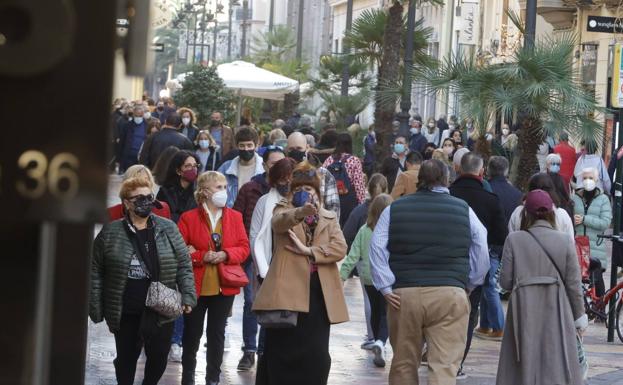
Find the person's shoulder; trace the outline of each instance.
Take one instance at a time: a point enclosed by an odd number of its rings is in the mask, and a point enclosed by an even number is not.
[[[225,216],[238,220],[242,221],[242,213],[234,209],[226,207],[225,207],[221,210],[223,210],[223,216]]]
[[[200,209],[201,208],[197,207],[195,208],[184,212],[180,215],[179,220],[181,222],[187,222],[196,220],[199,216],[199,211]]]
[[[318,212],[320,216],[330,220],[338,218],[335,212],[330,210],[325,209],[322,206]]]
[[[160,216],[154,215],[152,215],[152,219],[156,225],[157,226],[161,228],[166,230],[170,230],[174,228],[177,229],[177,227],[176,223],[169,219]],[[191,212],[190,211],[182,214],[180,218],[184,216],[185,214],[189,214]]]

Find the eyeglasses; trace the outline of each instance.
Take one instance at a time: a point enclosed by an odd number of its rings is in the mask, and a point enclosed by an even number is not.
[[[282,146],[276,145],[270,145],[265,147],[265,151],[277,151],[284,152],[284,148]]]

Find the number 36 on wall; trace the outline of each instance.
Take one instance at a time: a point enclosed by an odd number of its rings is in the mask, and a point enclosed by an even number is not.
[[[37,199],[41,197],[48,191],[53,196],[59,199],[70,199],[76,196],[79,189],[79,178],[77,172],[79,165],[79,160],[75,155],[66,152],[60,153],[52,157],[49,161],[45,154],[36,150],[28,150],[21,154],[17,163],[18,167],[24,171],[25,175],[25,179],[16,181],[16,188],[18,193],[24,197],[30,199]]]

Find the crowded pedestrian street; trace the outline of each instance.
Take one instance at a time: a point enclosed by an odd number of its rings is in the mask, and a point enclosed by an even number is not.
[[[623,0],[576,1],[562,0],[0,0],[0,113],[4,135],[0,143],[0,198],[4,209],[0,227],[2,254],[0,289],[0,385],[623,385]]]
[[[332,361],[328,385],[376,385],[387,384],[388,368],[376,368],[370,359],[371,353],[360,348],[366,330],[362,294],[357,277],[349,279],[345,284],[344,291],[351,321],[331,327],[330,350]],[[617,340],[612,344],[606,343],[606,328],[604,324],[591,323],[584,337],[584,345],[587,353],[589,365],[588,385],[623,385],[623,345]],[[111,362],[115,355],[114,339],[105,324],[95,324],[89,321],[86,385],[116,385],[114,369]],[[228,345],[224,354],[221,385],[255,385],[255,370],[241,372],[237,370],[240,350],[243,344],[241,336],[242,322],[243,298],[239,294],[234,302],[232,314],[226,330]],[[495,384],[500,347],[500,342],[476,339],[465,367],[468,374],[467,378],[456,383],[462,385],[486,385]],[[160,383],[164,385],[178,385],[181,374],[181,364],[170,361]],[[108,206],[113,206],[119,202],[118,194],[114,193],[120,189],[121,179],[118,175],[112,175],[109,180]],[[202,338],[200,352],[198,356],[199,368],[205,368],[205,338]],[[427,384],[427,370],[423,366],[420,370],[420,384]],[[144,355],[139,360],[138,372],[142,372],[144,365]],[[387,347],[387,361],[391,361],[392,355],[391,346]],[[205,376],[204,369],[198,375]]]

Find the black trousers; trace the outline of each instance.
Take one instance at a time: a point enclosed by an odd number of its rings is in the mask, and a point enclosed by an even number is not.
[[[605,267],[602,266],[600,261],[596,258],[590,258],[589,271],[589,277],[591,282],[595,287],[595,291],[596,295],[600,297],[605,294],[605,283],[603,279],[603,274],[605,271]]]
[[[309,313],[299,313],[296,327],[283,329],[267,328],[265,341],[264,354],[259,358],[256,376],[256,385],[326,385],[331,365],[331,359],[329,351],[330,326],[318,273],[314,272],[311,276]]]
[[[367,294],[370,302],[371,312],[371,318],[370,322],[375,341],[376,340],[380,340],[384,343],[386,342],[388,337],[387,328],[381,328],[382,319],[386,319],[386,302],[384,296],[373,286],[364,285]]]
[[[479,313],[479,307],[482,295],[482,286],[479,286],[473,290],[469,296],[470,306],[471,310],[470,311],[468,327],[467,334],[467,339],[466,346],[463,359],[461,363],[461,367],[462,367],[470,349],[474,330],[477,325],[478,321]]]
[[[204,319],[207,311],[207,323],[206,327],[207,345],[206,359],[207,363],[206,374],[206,382],[218,382],[219,380],[223,358],[226,322],[234,301],[234,296],[224,296],[221,294],[213,296],[202,296],[198,298],[197,305],[190,314],[184,314],[184,332],[182,340],[183,349],[182,360],[183,371],[182,376],[182,385],[194,384],[194,378],[197,361],[196,357],[203,331]]]
[[[143,385],[156,385],[166,369],[171,337],[173,330],[173,323],[167,323],[157,328],[149,335],[145,335],[141,328],[141,314],[122,314],[120,325],[120,329],[114,333],[117,357],[115,358],[114,363],[118,385],[132,385],[134,381],[137,363],[141,350],[144,345],[146,358],[144,373]]]

